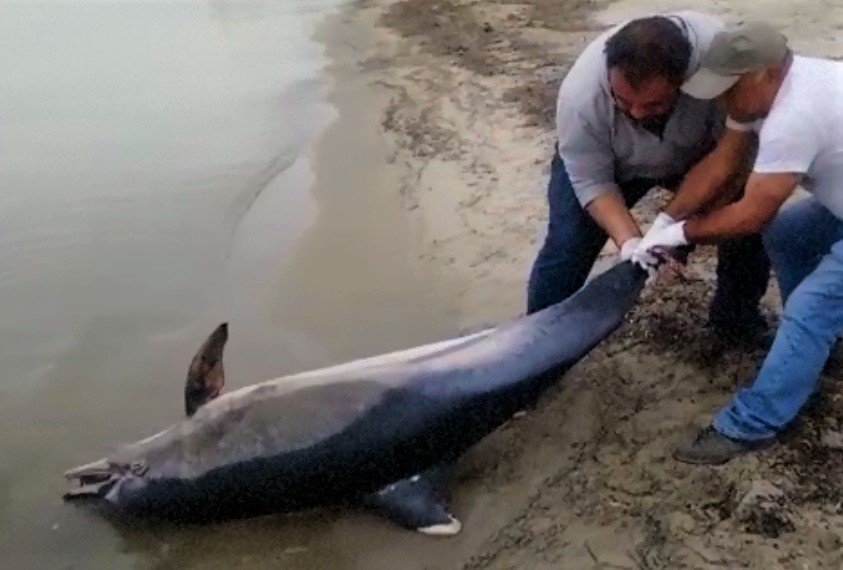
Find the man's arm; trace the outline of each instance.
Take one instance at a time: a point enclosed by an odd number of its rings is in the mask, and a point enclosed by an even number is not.
[[[564,163],[577,199],[583,208],[619,247],[630,238],[640,236],[641,232],[625,203],[621,192],[614,179],[614,156],[611,148],[582,117],[576,116],[565,123],[565,127],[560,129],[559,153]]]
[[[772,174],[753,173],[750,177],[743,196],[739,201],[706,215],[693,217],[685,221],[676,222],[649,232],[638,244],[630,259],[636,261],[661,248],[671,248],[692,243],[714,243],[726,238],[757,233],[771,220],[784,202],[795,190],[800,175],[792,173],[778,173]]]
[[[632,237],[640,236],[640,232],[625,203],[615,179],[615,155],[612,147],[610,125],[606,118],[601,115],[596,115],[589,105],[584,106],[581,93],[577,92],[577,84],[568,84],[566,79],[560,91],[557,109],[558,152],[563,162],[578,201],[582,207],[611,238],[619,246]]]
[[[736,202],[710,214],[689,219],[684,227],[685,236],[690,243],[714,243],[724,238],[758,233],[766,223],[770,221],[784,202],[794,191],[798,183],[798,175],[793,173],[783,173],[767,174],[753,173],[749,178],[743,198]]]
[[[592,217],[607,233],[614,242],[619,247],[630,238],[639,237],[642,233],[620,194],[613,191],[598,196],[588,203],[586,210]]]
[[[736,196],[723,196],[724,191],[737,190],[734,184],[729,184],[738,176],[745,176],[755,148],[757,137],[752,131],[740,131],[727,128],[714,150],[697,163],[685,176],[675,196],[665,209],[665,213],[675,220],[686,219],[699,212],[716,201],[729,201]]]

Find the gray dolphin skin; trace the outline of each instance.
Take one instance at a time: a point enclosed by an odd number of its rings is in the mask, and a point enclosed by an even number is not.
[[[223,385],[222,352],[229,332],[223,324],[203,344],[190,366],[185,391],[185,405],[188,417],[155,435],[125,447],[105,459],[67,471],[66,477],[78,484],[64,498],[91,501],[131,515],[187,522],[204,522],[335,504],[357,504],[372,507],[401,526],[436,536],[458,533],[461,524],[449,511],[441,485],[432,476],[518,412],[529,406],[566,371],[613,331],[636,302],[648,275],[636,265],[624,261],[589,282],[565,302],[474,335],[325,369],[279,378],[217,396]]]

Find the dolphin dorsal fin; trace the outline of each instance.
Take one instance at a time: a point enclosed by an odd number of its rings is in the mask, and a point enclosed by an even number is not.
[[[221,323],[201,346],[191,362],[188,372],[185,387],[185,410],[188,417],[192,416],[198,408],[217,397],[222,390],[225,383],[223,365],[223,350],[228,338],[228,323]]]

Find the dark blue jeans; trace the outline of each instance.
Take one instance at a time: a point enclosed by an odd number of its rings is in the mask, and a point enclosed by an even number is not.
[[[548,190],[549,213],[546,239],[535,261],[529,278],[527,308],[529,314],[565,300],[583,285],[598,255],[608,238],[604,231],[582,207],[576,197],[559,153],[554,153]],[[740,322],[757,314],[759,300],[766,291],[770,272],[770,264],[759,235],[723,241],[718,248],[717,289],[710,308],[711,319]],[[621,189],[626,205],[630,208],[655,185],[671,186],[669,181],[640,179],[621,185]]]

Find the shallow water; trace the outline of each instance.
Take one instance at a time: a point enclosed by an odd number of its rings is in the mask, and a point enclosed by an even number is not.
[[[444,281],[417,260],[413,234],[387,176],[380,176],[381,148],[376,129],[376,107],[365,105],[366,87],[353,69],[339,70],[333,87],[364,111],[345,118],[329,100],[332,87],[322,46],[310,39],[318,22],[338,5],[331,0],[196,1],[171,2],[5,2],[0,5],[0,209],[0,363],[0,558],[8,568],[267,565],[296,559],[306,566],[357,567],[376,553],[370,547],[383,537],[381,525],[362,515],[330,511],[187,529],[145,524],[113,524],[92,513],[61,503],[64,469],[100,457],[115,445],[145,436],[181,416],[182,381],[191,355],[218,321],[232,322],[226,366],[229,386],[239,386],[275,376],[451,336],[457,319]]]

